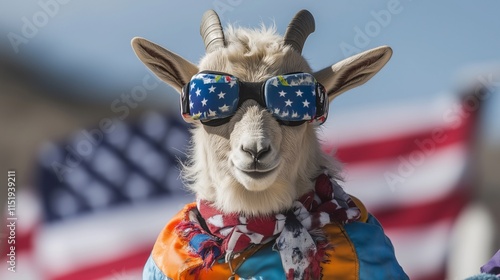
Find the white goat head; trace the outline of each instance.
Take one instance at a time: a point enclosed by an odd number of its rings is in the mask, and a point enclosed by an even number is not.
[[[317,124],[303,121],[300,125],[291,126],[279,122],[266,105],[257,101],[262,87],[255,87],[250,97],[239,103],[233,115],[217,126],[191,118],[193,135],[189,162],[185,165],[183,173],[189,188],[196,193],[198,198],[210,201],[223,212],[237,212],[248,215],[267,215],[288,209],[298,197],[313,188],[315,179],[326,168],[332,176],[338,176],[334,162],[322,153],[315,131]],[[313,16],[307,11],[300,11],[291,22],[284,37],[277,35],[275,29],[263,27],[257,30],[229,27],[224,34],[217,14],[210,10],[203,17],[200,31],[205,43],[206,53],[197,67],[178,55],[142,38],[133,38],[132,46],[140,60],[161,79],[183,94],[183,87],[189,83],[192,76],[203,71],[227,73],[248,84],[261,83],[277,75],[300,72],[311,73],[318,82],[324,86],[330,102],[343,92],[366,82],[378,72],[390,58],[392,50],[386,46],[373,49],[343,60],[331,66],[313,73],[301,53],[306,38],[315,28]]]

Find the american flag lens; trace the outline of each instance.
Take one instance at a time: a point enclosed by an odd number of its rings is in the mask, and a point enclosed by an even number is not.
[[[274,117],[280,120],[290,122],[294,122],[309,121],[313,120],[316,115],[316,80],[312,75],[305,73],[298,73],[296,74],[282,75],[271,78],[266,81],[264,88],[265,98],[267,107]]]
[[[189,85],[189,105],[189,112],[193,119],[198,120],[203,120],[207,121],[215,119],[227,118],[233,115],[237,109],[239,98],[239,89],[238,78],[228,75],[205,73],[200,73],[193,76]]]

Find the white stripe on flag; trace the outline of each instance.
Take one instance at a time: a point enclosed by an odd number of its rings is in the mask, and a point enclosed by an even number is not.
[[[369,163],[350,164],[345,166],[344,171],[345,180],[344,187],[347,192],[359,198],[370,209],[383,209],[401,205],[408,206],[430,201],[443,197],[453,191],[457,188],[457,184],[462,176],[466,166],[466,146],[462,143],[451,145],[438,149],[431,155],[426,157],[423,164],[415,167],[413,172],[408,172],[408,176],[402,176],[404,183],[392,185],[386,179],[384,175],[387,171],[398,175],[398,168],[401,164],[400,160],[396,159],[380,161],[373,161]]]
[[[394,230],[386,230],[386,234],[390,236],[395,249],[396,256],[400,264],[411,279],[427,275],[434,275],[443,269],[447,251],[448,252],[450,235],[452,227],[450,221],[445,221],[430,225],[420,228],[409,228]]]
[[[332,110],[327,121],[319,132],[319,138],[329,143],[335,143],[335,146],[339,146],[345,143],[350,145],[387,139],[399,135],[407,135],[437,127],[445,128],[454,125],[444,115],[454,108],[452,104],[460,104],[457,96],[448,94],[446,95],[441,95],[433,100],[423,102],[419,100],[412,100],[412,102],[394,102],[378,106],[368,106],[360,107],[348,112],[344,111],[338,113]]]

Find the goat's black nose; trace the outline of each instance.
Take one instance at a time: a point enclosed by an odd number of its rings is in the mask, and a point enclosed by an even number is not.
[[[262,147],[247,147],[241,146],[241,150],[247,153],[252,157],[255,162],[257,161],[266,155],[271,150],[270,146]]]

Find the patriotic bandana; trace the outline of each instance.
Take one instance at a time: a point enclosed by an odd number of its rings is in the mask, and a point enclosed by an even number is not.
[[[203,267],[208,268],[212,266],[216,260],[225,255],[226,263],[253,244],[265,244],[274,240],[274,249],[280,253],[282,263],[288,280],[311,279],[320,279],[321,273],[320,263],[324,260],[325,252],[329,245],[321,230],[323,226],[335,222],[343,224],[358,220],[360,216],[360,210],[351,199],[335,181],[325,173],[320,175],[316,181],[315,190],[309,192],[293,203],[292,209],[285,213],[267,217],[257,217],[247,218],[236,213],[227,214],[223,213],[212,206],[206,201],[198,201],[197,209],[193,208],[186,219],[177,226],[177,231],[181,237],[188,241],[193,252],[204,260]],[[202,225],[206,225],[206,230]]]

